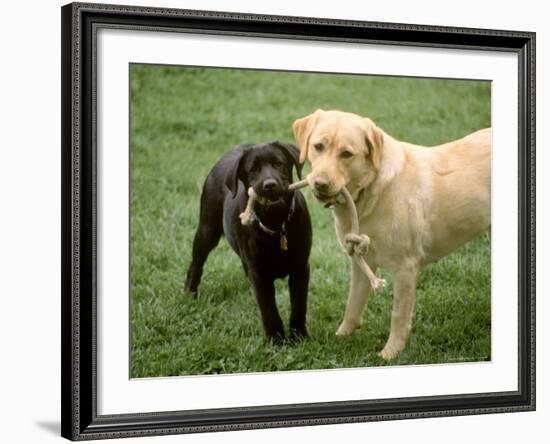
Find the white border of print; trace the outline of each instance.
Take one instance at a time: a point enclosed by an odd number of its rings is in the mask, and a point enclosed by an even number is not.
[[[98,415],[248,406],[393,398],[453,394],[510,391],[518,389],[517,294],[517,181],[518,99],[517,56],[511,53],[421,48],[291,40],[99,29],[97,50],[98,74],[98,239],[98,334],[97,341]],[[492,362],[411,366],[161,378],[129,380],[129,274],[129,212],[128,63],[148,63],[249,68],[476,79],[492,80],[493,165],[492,210]],[[327,329],[336,329],[337,325],[327,325]],[[364,106],[368,110],[368,96]]]

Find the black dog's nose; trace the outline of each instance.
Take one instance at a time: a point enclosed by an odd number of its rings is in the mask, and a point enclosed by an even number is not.
[[[325,192],[328,190],[329,186],[329,181],[327,177],[323,176],[319,176],[314,179],[314,186],[316,190],[321,192]]]
[[[269,191],[275,189],[277,186],[277,181],[274,179],[265,179],[263,183],[263,187],[264,191]]]

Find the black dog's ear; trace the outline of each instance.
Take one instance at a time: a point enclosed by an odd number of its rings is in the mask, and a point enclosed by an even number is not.
[[[298,148],[294,145],[276,141],[272,143],[281,149],[285,154],[293,163],[296,168],[297,174],[299,179],[301,179],[301,174],[303,165],[299,161],[299,152]]]
[[[242,146],[236,150],[235,156],[234,163],[227,173],[225,180],[226,185],[232,194],[233,199],[236,195],[238,190],[238,182],[242,177],[244,160],[249,150],[249,146]]]

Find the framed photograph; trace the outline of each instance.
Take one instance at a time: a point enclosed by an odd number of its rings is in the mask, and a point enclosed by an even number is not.
[[[62,7],[62,436],[77,440],[524,411],[535,410],[535,33],[123,6],[73,3]]]

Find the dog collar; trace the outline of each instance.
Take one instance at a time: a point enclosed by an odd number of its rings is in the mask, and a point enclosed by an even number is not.
[[[357,204],[361,198],[363,194],[363,193],[365,190],[364,186],[363,188],[360,189],[357,195],[357,197],[358,198],[354,199],[354,203]]]
[[[280,248],[285,251],[288,250],[288,244],[286,235],[287,233],[287,224],[290,220],[294,212],[295,208],[295,194],[293,194],[288,214],[286,220],[283,222],[280,230],[274,230],[264,225],[254,210],[252,213],[254,218],[258,223],[259,227],[266,233],[273,236],[278,235],[280,236]]]
[[[344,202],[337,202],[329,203],[325,204],[325,208],[333,209],[336,205],[341,205],[345,204],[345,200]],[[357,204],[361,198],[365,189],[366,188],[361,188],[358,193],[356,199],[353,199],[354,202],[357,206]]]

